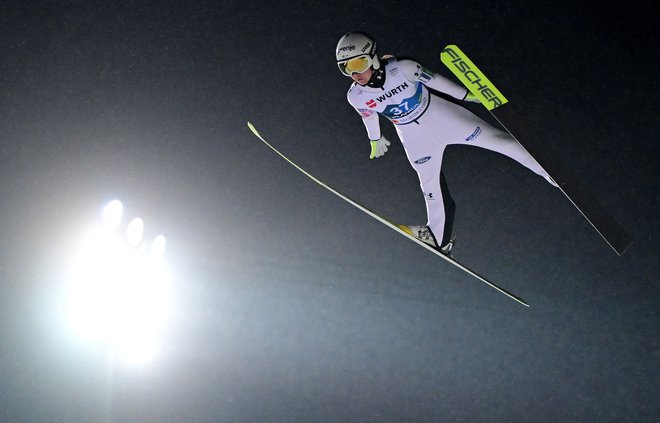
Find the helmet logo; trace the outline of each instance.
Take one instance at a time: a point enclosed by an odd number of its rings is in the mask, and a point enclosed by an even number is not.
[[[369,41],[361,50],[363,53],[368,50],[371,46],[371,44]]]
[[[338,52],[343,52],[352,51],[356,49],[357,48],[353,45],[347,45],[349,46],[344,46],[338,49]]]

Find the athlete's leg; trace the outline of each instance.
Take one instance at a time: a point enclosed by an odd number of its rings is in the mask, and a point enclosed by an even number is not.
[[[445,190],[442,189],[441,178],[444,182],[441,171],[442,155],[437,155],[425,163],[412,163],[418,175],[425,202],[427,214],[427,225],[433,233],[439,246],[445,245],[444,239],[448,241],[451,235],[451,224],[453,223],[454,211],[453,202],[450,197],[447,201],[443,195]],[[449,220],[446,211],[446,203],[449,202],[451,212]]]
[[[462,139],[450,141],[453,144],[459,144],[472,145],[500,153],[511,158],[547,180],[552,185],[557,186],[550,176],[532,156],[508,133],[492,126],[485,121],[481,121],[475,125],[472,133],[468,134]]]
[[[427,223],[434,235],[439,246],[443,246],[450,240],[455,210],[455,205],[450,196],[444,176],[441,171],[444,149],[444,144],[436,142],[430,142],[425,136],[406,140],[403,144],[410,163],[418,176],[424,197],[427,213]]]
[[[543,177],[550,183],[557,186],[550,176],[540,165],[511,135],[504,131],[496,128],[467,109],[452,103],[441,101],[430,102],[433,107],[426,114],[431,116],[430,120],[423,116],[421,120],[427,119],[425,123],[430,123],[435,126],[439,125],[442,129],[437,133],[445,144],[458,144],[473,145],[503,154],[515,160],[535,173]]]

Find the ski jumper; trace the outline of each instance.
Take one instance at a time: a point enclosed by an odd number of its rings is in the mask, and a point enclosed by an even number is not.
[[[410,163],[418,175],[425,200],[428,220],[427,224],[441,246],[449,242],[453,223],[454,204],[449,194],[441,169],[443,154],[447,145],[454,144],[472,145],[494,151],[510,157],[537,174],[549,180],[549,176],[534,158],[507,132],[497,129],[468,110],[431,93],[429,88],[461,100],[466,99],[467,89],[440,75],[429,70],[412,60],[397,60],[392,58],[384,63],[385,81],[381,88],[360,85],[354,82],[348,91],[347,100],[361,116],[371,141],[382,138],[378,115],[384,116],[393,123]]]

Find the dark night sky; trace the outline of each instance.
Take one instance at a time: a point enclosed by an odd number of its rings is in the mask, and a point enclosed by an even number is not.
[[[649,7],[607,9],[582,1],[560,6],[547,2],[281,2],[218,1],[198,2],[8,2],[0,4],[0,416],[2,422],[88,422],[110,417],[115,422],[350,422],[374,421],[511,422],[650,422],[659,419],[658,279],[659,274],[658,119],[657,23]],[[532,304],[526,309],[452,267],[320,188],[267,149],[245,127],[249,119],[269,141],[307,170],[365,206],[401,223],[424,224],[425,214],[417,179],[397,141],[384,158],[370,161],[364,126],[344,98],[350,82],[337,71],[333,51],[342,33],[362,29],[377,37],[379,52],[411,57],[449,77],[438,56],[444,44],[458,43],[518,108],[538,134],[636,241],[627,253],[619,258],[559,192],[508,158],[470,147],[450,147],[443,165],[457,206],[455,257]],[[96,219],[101,204],[118,196],[130,213],[144,215],[148,230],[167,234],[177,302],[163,353],[147,368],[116,366],[109,386],[103,351],[70,344],[56,318],[63,271],[75,231]],[[391,125],[382,122],[387,137],[397,140]]]

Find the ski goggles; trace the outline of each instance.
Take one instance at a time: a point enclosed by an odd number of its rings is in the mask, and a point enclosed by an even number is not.
[[[345,76],[350,76],[354,73],[361,73],[365,71],[372,66],[373,62],[372,58],[367,54],[344,61],[336,63],[341,71]]]

